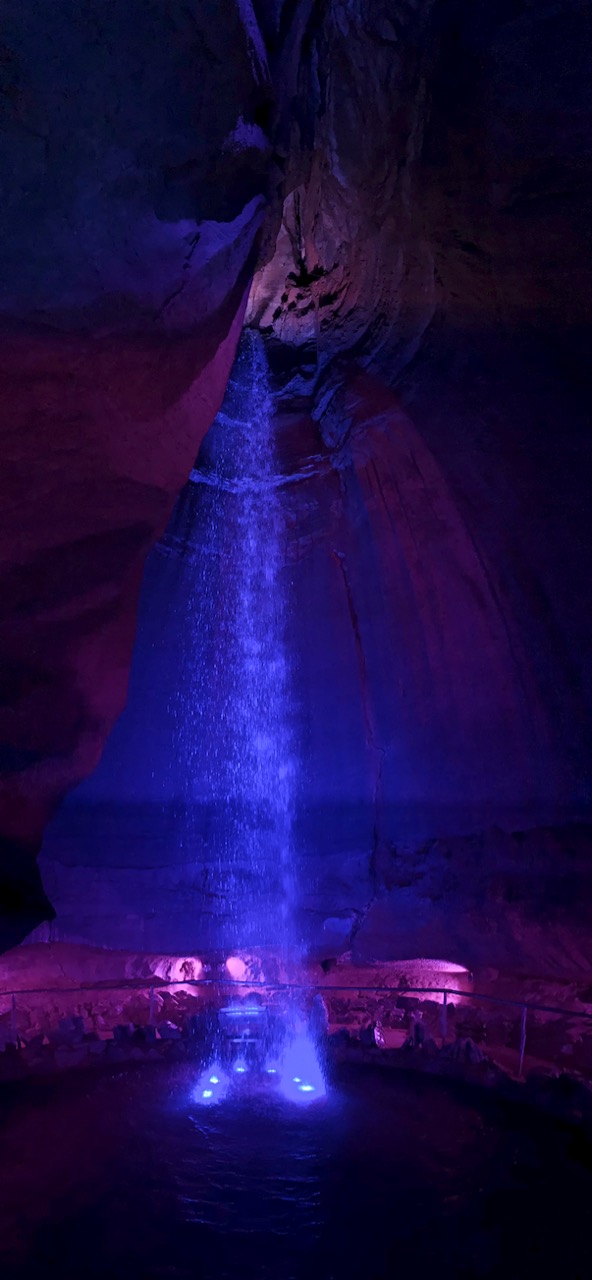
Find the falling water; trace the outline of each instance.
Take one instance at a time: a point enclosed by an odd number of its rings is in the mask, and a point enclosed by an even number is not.
[[[255,898],[250,909],[249,933],[261,936],[264,922],[257,918],[257,879],[272,876],[274,862],[279,874],[274,893],[279,914],[275,921],[282,941],[287,943],[294,886],[292,834],[294,793],[294,764],[288,720],[290,685],[286,649],[286,605],[282,574],[283,521],[273,430],[272,407],[263,348],[253,335],[247,335],[243,359],[249,373],[238,416],[223,423],[228,429],[226,460],[236,472],[232,487],[234,502],[226,507],[233,526],[228,532],[239,554],[239,570],[226,588],[226,650],[234,678],[224,707],[230,784],[228,799],[234,814],[226,842],[225,859],[239,858],[255,875]]]
[[[200,808],[188,804],[184,838],[189,850],[201,840],[209,877],[208,886],[219,917],[224,921],[222,941],[231,946],[270,945],[293,949],[297,940],[293,911],[295,892],[293,831],[296,771],[291,725],[292,695],[286,639],[289,624],[283,546],[282,491],[265,354],[259,336],[245,332],[224,404],[208,436],[164,547],[190,565],[192,577],[187,604],[190,614],[190,636],[177,711],[179,757],[186,774],[188,798],[199,798]],[[202,803],[205,798],[210,806],[205,837]]]
[[[289,625],[281,474],[276,449],[274,416],[263,346],[257,335],[245,334],[221,412],[207,437],[165,545],[192,568],[189,637],[178,708],[179,739],[190,795],[207,795],[211,817],[197,861],[209,858],[209,889],[222,930],[217,940],[239,951],[271,947],[277,956],[293,960],[297,952],[294,811],[297,776],[291,725],[292,698],[287,639]],[[265,1076],[290,1103],[308,1104],[324,1097],[325,1087],[315,1033],[299,1002],[284,1002],[280,1022],[259,1007],[238,1006],[230,996],[230,1007],[221,1010],[217,1055],[197,1081],[192,1099],[202,1106],[217,1105],[236,1084],[261,1069],[264,1052]],[[238,1017],[240,1025],[255,1022],[254,1044],[236,1028],[225,1040],[224,1019],[233,1026]],[[197,824],[190,820],[185,836],[190,847],[197,844]],[[232,966],[243,963],[239,954],[226,961],[232,978],[242,977]]]

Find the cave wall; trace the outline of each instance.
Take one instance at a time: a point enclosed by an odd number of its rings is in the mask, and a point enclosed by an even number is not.
[[[222,23],[209,4],[78,6],[62,0],[40,19],[13,5],[6,35],[4,136],[11,182],[1,239],[6,423],[4,777],[5,893],[13,918],[24,905],[29,923],[49,910],[31,870],[15,872],[15,848],[29,870],[48,813],[62,792],[93,768],[124,700],[142,566],[222,397],[254,268],[246,316],[267,338],[279,424],[297,460],[309,449],[323,464],[294,489],[288,564],[298,605],[294,643],[301,688],[298,728],[308,798],[301,815],[309,932],[317,944],[409,952],[413,935],[441,950],[446,921],[459,963],[471,963],[490,914],[504,964],[541,963],[549,937],[501,927],[505,887],[489,892],[483,863],[517,870],[528,849],[530,910],[543,910],[565,856],[571,892],[562,882],[556,953],[567,955],[570,914],[579,940],[589,925],[574,916],[587,836],[590,759],[590,475],[589,388],[591,7],[587,0],[354,0],[253,5],[225,3]],[[138,709],[151,691],[141,655],[160,588],[153,564],[146,575],[136,692],[103,766],[49,832],[43,868],[50,896],[68,912],[117,941],[120,919],[158,948],[182,944],[155,939],[166,913],[185,937],[196,911],[213,915],[196,860],[172,854],[170,827],[159,842],[148,764],[144,788],[122,745],[142,731]],[[95,834],[81,813],[112,799],[115,818]],[[140,832],[129,869],[117,831]],[[166,714],[149,741],[166,757]],[[122,823],[121,796],[145,815]],[[110,861],[123,878],[87,872]]]
[[[587,497],[592,471],[590,424],[591,116],[589,63],[592,46],[592,7],[584,0],[535,5],[517,0],[389,5],[367,0],[359,5],[334,4],[326,8],[314,36],[306,92],[316,85],[317,107],[306,169],[295,154],[292,186],[274,252],[255,279],[247,315],[266,334],[283,404],[306,404],[327,446],[347,445],[351,424],[347,389],[358,370],[370,374],[356,418],[373,421],[378,386],[393,390],[415,433],[413,453],[432,478],[420,501],[426,507],[435,491],[454,516],[466,571],[471,555],[481,568],[466,575],[481,596],[483,629],[478,644],[490,667],[475,679],[473,700],[492,717],[487,743],[473,732],[476,776],[499,735],[496,708],[506,706],[509,761],[490,768],[493,794],[505,769],[510,789],[515,778],[534,821],[544,795],[566,816],[584,813],[590,802],[590,522]],[[428,588],[431,566],[424,557],[428,610],[417,598],[440,688],[429,696],[436,738],[465,714],[461,709],[466,656],[455,551],[438,570],[438,589]],[[443,776],[463,760],[466,748],[457,739]],[[385,504],[392,516],[397,510],[399,477]],[[394,454],[378,468],[381,473],[399,467]],[[453,687],[451,716],[441,710]],[[377,536],[390,545],[385,527]]]
[[[472,968],[572,979],[590,962],[589,859],[591,831],[577,722],[562,723],[554,699],[568,705],[571,671],[546,644],[545,623],[524,590],[515,601],[503,582],[516,561],[501,542],[489,546],[487,521],[476,529],[445,469],[395,394],[368,373],[358,372],[340,396],[344,435],[329,448],[309,414],[283,411],[276,419],[285,531],[283,571],[296,795],[294,830],[298,928],[310,954],[324,956],[350,949],[358,959],[408,959],[418,954],[444,957]],[[153,951],[219,946],[230,937],[253,890],[251,865],[224,867],[232,779],[224,771],[236,672],[226,637],[232,596],[223,583],[241,576],[241,547],[227,538],[232,513],[213,521],[208,489],[190,483],[160,548],[147,566],[128,705],[92,778],[73,795],[49,830],[40,863],[58,913],[51,937]],[[274,942],[275,866],[260,866],[260,910]],[[531,509],[517,506],[521,523],[511,536],[528,536]],[[216,446],[205,443],[210,455],[228,429],[226,413],[216,425]],[[553,658],[552,698],[546,681]],[[547,413],[556,411],[546,386]]]
[[[590,0],[564,0],[535,4],[527,0],[419,0],[391,4],[381,0],[332,1],[311,19],[298,82],[297,127],[288,159],[283,223],[273,251],[255,281],[248,312],[267,334],[289,348],[314,348],[317,368],[308,380],[318,390],[319,375],[342,354],[369,364],[392,383],[420,348],[428,326],[441,313],[469,330],[537,332],[583,376],[589,363],[591,152],[589,60],[592,41]]]
[[[1,664],[0,897],[8,942],[50,910],[33,862],[48,816],[66,791],[93,769],[125,699],[145,553],[163,528],[223,394],[240,329],[264,214],[273,186],[272,148],[262,126],[269,122],[273,95],[264,42],[248,0],[173,2],[58,0],[50,5],[10,4],[3,8],[0,133],[4,193],[0,215],[0,355],[3,511],[0,518]]]

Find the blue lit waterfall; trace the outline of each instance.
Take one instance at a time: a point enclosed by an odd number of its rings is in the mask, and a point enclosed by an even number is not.
[[[185,568],[186,645],[174,710],[176,726],[175,764],[185,781],[188,802],[182,817],[186,858],[194,852],[205,865],[213,911],[224,921],[224,942],[230,946],[273,945],[293,949],[298,937],[291,910],[295,899],[293,831],[296,773],[291,725],[293,698],[286,644],[288,618],[281,481],[275,447],[272,408],[265,357],[260,338],[247,332],[243,337],[224,404],[203,445],[197,463],[161,549]]]

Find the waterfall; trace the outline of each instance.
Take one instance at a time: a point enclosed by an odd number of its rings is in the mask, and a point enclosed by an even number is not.
[[[184,837],[189,851],[199,838],[208,871],[208,888],[224,922],[222,942],[227,945],[296,947],[297,931],[293,915],[295,889],[293,820],[297,774],[292,729],[293,697],[286,641],[288,625],[282,490],[274,432],[274,415],[265,354],[260,336],[245,331],[224,403],[207,437],[163,547],[181,558],[190,569],[188,642],[176,712],[179,763],[186,780],[188,803]],[[209,804],[207,830],[203,832],[203,802]]]
[[[178,701],[178,740],[190,796],[208,796],[210,819],[197,860],[206,860],[211,878],[207,888],[217,906],[217,942],[239,952],[270,948],[275,956],[290,961],[298,954],[294,829],[297,772],[292,728],[293,696],[287,640],[289,621],[281,474],[275,439],[275,420],[263,345],[258,335],[244,333],[224,404],[203,445],[189,485],[165,544],[191,571],[185,634],[189,639]],[[239,988],[220,1011],[216,1055],[198,1079],[192,1097],[201,1107],[219,1104],[232,1086],[252,1073],[270,1083],[291,1103],[307,1104],[325,1097],[325,1082],[319,1053],[320,1027],[314,1026],[301,991],[296,999],[283,993],[274,1011],[237,1000]],[[245,968],[240,953],[226,957],[228,975],[241,981]],[[198,833],[192,817],[185,835],[191,847]],[[196,921],[196,941],[204,926],[201,918]]]

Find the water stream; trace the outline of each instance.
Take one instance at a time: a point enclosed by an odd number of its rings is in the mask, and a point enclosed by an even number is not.
[[[294,907],[296,900],[294,820],[297,767],[291,726],[293,695],[286,640],[289,619],[289,581],[284,562],[284,520],[280,471],[276,448],[273,406],[263,345],[257,335],[245,333],[222,410],[206,440],[164,548],[194,565],[195,575],[190,605],[195,611],[195,629],[188,627],[188,660],[176,708],[180,758],[190,762],[189,785],[207,789],[219,820],[213,836],[214,857],[209,859],[213,894],[225,899],[226,942],[238,955],[229,956],[232,978],[242,978],[240,951],[272,948],[275,965],[295,965],[301,947]],[[280,1090],[296,1102],[315,1101],[326,1092],[313,1036],[309,1033],[303,1007],[283,1009],[284,1025],[273,1044],[263,1018],[251,1037],[265,1043],[264,1054],[242,1042],[239,1029],[233,1030],[234,1060],[223,1052],[209,1063],[196,1085],[195,1099],[211,1105],[227,1095],[230,1073],[275,1075]],[[323,1025],[317,1002],[313,1015],[318,1033]],[[252,1028],[256,1012],[251,1008],[242,1026]],[[199,949],[199,924],[196,920],[196,944]],[[262,968],[261,977],[274,977]],[[185,835],[191,845],[191,828]]]
[[[292,909],[295,899],[293,826],[297,772],[291,725],[293,694],[285,641],[288,624],[287,573],[283,561],[283,510],[265,354],[257,335],[244,333],[223,407],[210,431],[162,547],[164,551],[182,558],[189,571],[187,646],[175,705],[177,756],[186,780],[188,801],[184,836],[189,854],[198,837],[194,825],[204,811],[191,806],[192,798],[212,804],[205,852],[212,895],[229,903],[224,940],[230,947],[276,946],[293,949],[299,941]]]

